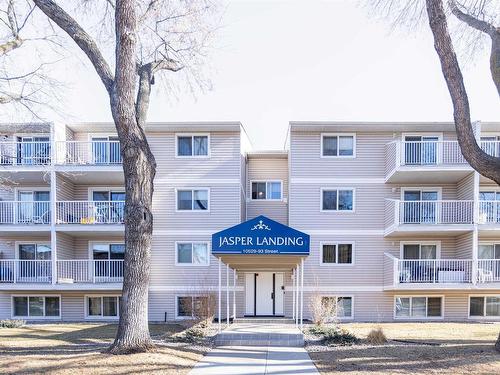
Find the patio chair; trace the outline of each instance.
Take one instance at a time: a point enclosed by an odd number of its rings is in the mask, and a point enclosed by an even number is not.
[[[483,283],[488,282],[492,282],[493,280],[493,271],[491,270],[487,270],[482,268],[478,268],[478,278],[479,282]]]

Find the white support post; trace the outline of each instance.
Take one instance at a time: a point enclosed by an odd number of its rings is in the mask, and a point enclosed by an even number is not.
[[[57,280],[57,237],[55,228],[56,220],[56,208],[57,192],[57,188],[56,173],[51,162],[50,183],[50,216],[51,238],[51,256],[52,284],[56,284]]]
[[[233,323],[235,322],[236,316],[236,280],[237,278],[236,271],[237,270],[233,269]]]
[[[300,315],[300,328],[302,331],[303,327],[303,314],[304,294],[304,260],[302,257],[301,264],[301,288]]]
[[[227,264],[226,269],[226,323],[228,327],[229,325],[230,320],[229,315],[229,264]]]
[[[221,279],[221,261],[219,257],[218,264],[218,332],[221,332],[221,288],[222,284]]]
[[[298,326],[299,320],[298,321],[299,303],[299,279],[300,275],[299,270],[299,265],[297,265],[296,268],[296,276],[297,274],[295,286],[296,300],[295,323],[297,327]]]
[[[294,288],[295,284],[295,277],[296,279],[295,271],[296,270],[292,269],[292,286],[293,284],[292,291],[292,319],[296,320],[295,319],[295,292]]]

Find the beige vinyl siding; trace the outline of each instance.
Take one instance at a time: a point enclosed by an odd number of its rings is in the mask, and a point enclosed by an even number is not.
[[[17,249],[16,248],[16,243],[25,243],[29,244],[31,243],[46,242],[50,243],[50,235],[44,236],[39,235],[37,236],[31,236],[27,237],[15,236],[9,235],[11,236],[0,236],[0,259],[17,259],[16,253]]]
[[[271,219],[287,225],[288,221],[288,162],[287,158],[278,159],[274,158],[265,159],[248,157],[248,165],[247,197],[247,220],[263,214]],[[252,181],[271,181],[274,180],[280,180],[282,183],[282,201],[260,200],[252,200]]]
[[[246,163],[247,158],[243,155],[241,155],[240,158],[240,189],[241,187],[240,200],[241,203],[240,208],[240,219],[242,222],[246,220],[247,216],[246,217],[247,205],[246,201],[247,199],[246,187],[247,175],[247,171],[248,171]]]
[[[461,180],[457,183],[457,199],[460,200],[474,200],[474,173],[470,173],[470,174]]]
[[[55,198],[59,201],[69,201],[73,200],[75,185],[67,178],[60,174],[57,174],[56,176],[57,198]]]
[[[396,141],[391,141],[385,145],[385,172],[386,176],[390,174],[397,166],[396,164],[397,162],[397,152],[399,145]]]
[[[74,238],[64,233],[57,233],[57,259],[63,260],[67,260],[74,259]]]
[[[385,178],[385,145],[393,140],[392,133],[356,133],[356,158],[321,158],[321,132],[300,132],[292,131],[290,137],[291,179],[293,184],[293,178],[322,178],[327,177],[332,178],[365,177],[374,177]]]
[[[123,185],[109,184],[90,185],[84,184],[75,184],[74,187],[72,200],[79,201],[85,201],[92,200],[92,191],[103,190],[110,190],[125,191],[125,187]]]
[[[473,257],[473,234],[474,233],[470,232],[457,237],[456,240],[456,252],[455,254],[457,259],[472,259]]]
[[[71,141],[75,140],[75,136],[73,131],[67,126],[65,126],[65,133],[66,139],[67,141]]]

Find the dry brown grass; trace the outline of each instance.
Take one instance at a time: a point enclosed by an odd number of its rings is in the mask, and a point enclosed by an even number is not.
[[[352,374],[462,374],[500,374],[500,354],[494,350],[494,343],[500,329],[500,324],[417,323],[398,323],[376,324],[353,323],[341,325],[361,338],[366,338],[372,329],[381,327],[389,340],[409,340],[415,344],[405,344],[393,341],[387,344],[378,346],[362,345],[338,348],[332,348],[325,351],[312,351],[310,354],[321,374],[334,374],[345,372]]]
[[[173,348],[161,346],[153,353],[143,353],[120,356],[109,355],[101,353],[113,339],[116,332],[116,324],[51,324],[49,325],[32,325],[20,328],[10,329],[0,329],[0,373],[5,374],[33,373],[66,374],[115,374],[119,373],[136,374],[186,374],[204,354],[185,347]],[[164,336],[180,331],[182,327],[175,325],[151,325],[150,329],[152,336]]]

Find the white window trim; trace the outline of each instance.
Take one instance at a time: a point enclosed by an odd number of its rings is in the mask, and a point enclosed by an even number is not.
[[[320,188],[320,212],[328,213],[341,214],[345,213],[349,214],[351,213],[355,213],[356,207],[356,189],[351,187],[324,187]],[[326,191],[332,191],[336,190],[337,192],[337,208],[339,203],[338,196],[338,191],[341,190],[348,190],[352,191],[352,210],[333,210],[323,209],[323,192]]]
[[[211,189],[207,187],[183,187],[181,188],[175,188],[175,211],[181,213],[206,213],[210,212],[211,208]],[[190,210],[180,210],[178,207],[178,192],[181,191],[185,191],[187,190],[192,190],[190,191],[199,190],[207,190],[207,196],[208,200],[207,205],[207,209],[205,210],[194,210],[193,208]],[[192,208],[194,203],[194,198],[192,198]]]
[[[352,159],[356,158],[356,133],[321,133],[320,146],[320,158],[331,159]],[[323,138],[326,137],[333,137],[335,136],[337,137],[342,136],[347,136],[345,137],[352,136],[353,138],[353,155],[323,155]],[[339,141],[337,144],[337,152],[339,152]]]
[[[333,267],[349,267],[355,265],[355,242],[351,241],[343,241],[339,240],[341,241],[321,241],[320,244],[320,266]],[[338,263],[338,245],[341,244],[350,244],[352,247],[352,253],[351,257],[352,259],[352,263]],[[323,246],[325,245],[336,245],[336,263],[324,263],[323,260]]]
[[[441,259],[441,241],[439,240],[437,241],[400,241],[400,260],[403,260],[404,250],[404,245],[436,245],[436,260]]]
[[[117,244],[123,245],[126,243],[124,242],[120,242],[119,240],[115,241],[104,241],[94,240],[88,242],[88,260],[93,260],[93,246],[96,244],[106,245]]]
[[[16,260],[20,260],[19,246],[22,245],[26,244],[26,245],[30,244],[41,245],[46,245],[50,247],[51,249],[51,257],[52,259],[53,250],[51,246],[51,242],[49,241],[33,241],[25,240],[27,241],[22,240],[24,241],[15,241],[15,258]],[[49,261],[51,260],[46,260]]]
[[[338,302],[338,298],[351,298],[351,315],[346,317],[341,317],[337,316],[336,319],[338,319],[342,321],[354,320],[355,310],[355,299],[353,295],[335,294],[326,294],[321,296],[322,299],[323,297],[332,298],[332,297],[336,298],[336,305]]]
[[[487,316],[486,313],[486,297],[493,297],[500,298],[500,294],[473,294],[468,296],[467,315],[469,320],[500,320],[500,316]],[[483,305],[483,315],[481,316],[476,316],[470,315],[470,301],[471,297],[482,297],[484,298]]]
[[[184,159],[207,159],[211,158],[211,140],[210,133],[176,133],[175,136],[175,158]],[[207,155],[179,155],[178,152],[178,138],[181,137],[193,137],[196,136],[206,136],[207,138]]]
[[[419,191],[420,193],[425,192],[432,192],[436,191],[438,195],[438,199],[436,200],[441,201],[442,199],[442,187],[401,187],[400,192],[400,200],[405,202],[404,197],[404,193],[407,191]]]
[[[418,137],[416,136],[423,137],[438,137],[438,142],[442,142],[443,140],[443,133],[436,132],[436,133],[417,132],[413,132],[407,133],[409,132],[403,132],[401,135],[401,139],[404,143],[406,137],[409,136]]]
[[[109,137],[118,137],[117,133],[111,133],[105,132],[107,133],[89,133],[87,137],[88,138],[88,142],[91,143],[93,140],[93,138],[108,138],[108,142],[109,141]]]
[[[479,255],[479,246],[482,245],[490,245],[494,247],[497,245],[500,245],[500,240],[484,240],[482,241],[478,241],[478,257]],[[478,258],[478,260],[488,260],[490,259],[484,258]],[[497,260],[493,258],[492,258],[491,260]]]
[[[11,319],[37,320],[62,320],[62,299],[61,295],[53,294],[15,294],[11,296]],[[28,297],[28,314],[29,312],[29,297],[43,297],[43,310],[45,315],[45,297],[59,297],[59,316],[39,316],[35,317],[29,316],[16,316],[14,312],[15,310],[14,301],[14,297]]]
[[[208,241],[175,241],[174,245],[175,247],[175,264],[176,266],[185,267],[206,267],[210,266],[211,249],[210,242]],[[190,244],[194,246],[196,244],[206,244],[207,246],[207,263],[200,264],[190,263],[179,263],[178,260],[178,245],[180,244]],[[193,256],[193,251],[192,254]]]
[[[258,179],[256,180],[250,180],[250,200],[253,201],[283,201],[283,180],[272,180]],[[253,191],[252,186],[253,188],[253,183],[266,183],[266,198],[262,199],[254,199],[253,196]],[[280,194],[281,198],[277,199],[269,198],[268,200],[267,195],[267,183],[277,183],[279,182],[280,184]]]
[[[51,200],[50,190],[50,186],[44,187],[36,186],[38,187],[15,187],[14,190],[14,201],[19,201],[19,193],[22,192],[37,192],[41,191],[50,193],[49,194],[49,200],[47,201],[42,201],[45,202],[50,202]]]
[[[422,320],[444,320],[445,312],[445,295],[418,295],[395,295],[393,301],[393,320],[415,320],[417,321]],[[441,298],[441,316],[437,317],[427,317],[429,316],[421,317],[415,317],[411,316],[405,317],[400,317],[396,316],[396,302],[397,298],[410,298],[410,305],[409,310],[411,315],[412,307],[412,298],[418,298],[421,297],[426,297],[426,316],[427,314],[427,303],[428,305],[427,298]]]
[[[181,297],[191,297],[192,302],[194,297],[209,297],[206,295],[186,294],[175,294],[175,320],[190,320],[194,318],[194,316],[193,315],[189,316],[179,316],[178,313],[178,298]]]
[[[85,320],[118,320],[120,316],[120,306],[119,299],[122,295],[112,294],[103,294],[93,295],[88,294],[84,295],[84,312]],[[89,296],[91,298],[98,298],[98,297],[102,299],[102,297],[118,297],[117,304],[117,316],[105,316],[101,315],[101,316],[88,315],[88,300]],[[101,308],[103,306],[102,302],[101,304]]]
[[[88,190],[88,201],[93,201],[93,192],[98,191],[106,191],[110,193],[113,192],[122,192],[126,194],[126,192],[125,187],[121,186],[109,187],[111,186],[107,186],[101,187],[103,186],[99,187],[89,187]]]

